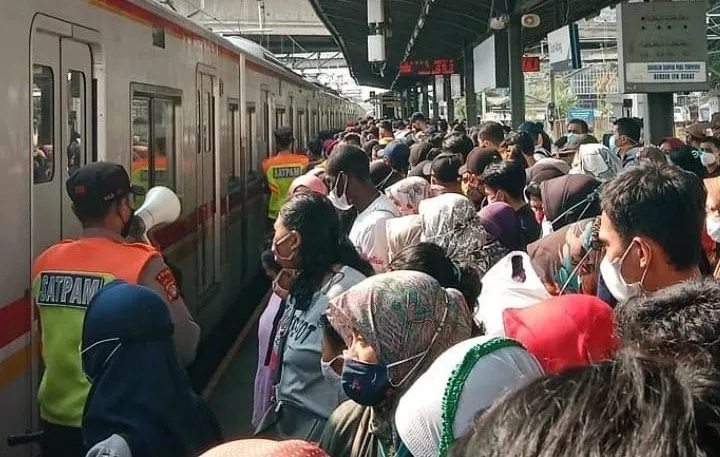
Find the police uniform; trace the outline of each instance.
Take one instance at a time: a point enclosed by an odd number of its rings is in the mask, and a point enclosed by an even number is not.
[[[80,351],[84,313],[95,293],[112,281],[120,280],[153,288],[166,302],[174,325],[173,336],[179,361],[187,366],[194,358],[200,334],[199,326],[193,321],[179,292],[174,276],[158,251],[154,247],[141,243],[127,243],[120,234],[103,228],[85,228],[78,240],[65,240],[49,248],[38,257],[33,267],[33,299],[39,311],[42,339],[42,355],[45,368],[38,395],[44,432],[43,443],[43,457],[83,456],[84,452],[80,431],[84,406],[90,386],[82,370]],[[97,162],[78,169],[66,182],[67,191],[77,209],[102,206],[106,208],[114,202],[133,194],[143,195],[143,189],[131,185],[128,175],[122,166],[104,162]]]

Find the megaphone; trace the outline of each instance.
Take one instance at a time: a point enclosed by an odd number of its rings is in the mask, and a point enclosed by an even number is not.
[[[150,244],[147,234],[149,230],[161,224],[171,223],[175,221],[179,218],[181,211],[181,204],[177,195],[169,188],[162,186],[155,186],[148,191],[145,197],[144,203],[135,212],[133,218],[133,225],[137,224],[136,229],[131,231],[135,238]]]

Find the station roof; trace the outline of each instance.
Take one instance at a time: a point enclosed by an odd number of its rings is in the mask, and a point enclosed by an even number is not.
[[[404,85],[402,79],[397,79],[400,61],[407,60],[458,57],[462,55],[463,43],[479,44],[493,32],[488,26],[489,18],[502,14],[497,10],[504,2],[497,0],[385,0],[391,31],[386,50],[387,61],[382,75],[367,62],[367,0],[310,0],[318,16],[337,41],[358,84],[387,88]],[[550,32],[562,26],[596,14],[603,8],[617,4],[621,0],[519,0],[521,14],[535,13],[541,17],[541,24],[534,29],[523,28],[523,39],[526,45],[536,44]]]

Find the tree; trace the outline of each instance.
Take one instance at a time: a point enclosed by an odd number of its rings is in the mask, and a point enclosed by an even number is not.
[[[552,100],[550,89],[550,76],[549,65],[545,64],[541,66],[541,71],[537,73],[526,73],[525,80],[526,94],[544,102],[548,103]],[[555,102],[559,118],[564,118],[570,109],[577,105],[577,97],[571,90],[568,78],[556,73],[555,78]]]

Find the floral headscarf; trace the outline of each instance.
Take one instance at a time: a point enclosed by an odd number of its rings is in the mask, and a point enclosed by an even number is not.
[[[622,169],[622,163],[618,156],[614,154],[605,146],[601,144],[584,144],[580,146],[573,162],[573,167],[570,171],[570,174],[584,174],[589,175],[603,182],[608,181],[615,177]]]
[[[486,243],[487,233],[479,220],[473,203],[463,195],[448,193],[422,201],[419,207],[419,213],[422,219],[423,228],[421,241],[434,243],[443,248],[451,259],[459,263],[468,263],[476,267],[483,274],[492,267],[492,262],[488,255],[483,249]]]
[[[406,248],[419,243],[420,241],[422,229],[422,221],[419,215],[408,215],[385,220],[385,230],[387,249],[388,263],[390,263],[397,254]]]
[[[419,205],[421,201],[431,196],[430,187],[430,183],[426,180],[420,177],[415,176],[406,178],[394,184],[386,189],[385,192],[388,197],[398,209],[402,215],[406,215],[417,214]]]
[[[424,273],[413,271],[393,271],[368,278],[331,301],[327,312],[328,320],[349,346],[352,341],[352,329],[360,333],[376,352],[379,362],[386,365],[407,359],[429,349],[428,354],[423,358],[390,368],[390,377],[395,383],[406,377],[416,364],[421,363],[400,388],[405,389],[445,350],[455,344],[470,337],[472,317],[462,295],[454,289],[444,289],[437,280]],[[434,338],[433,347],[428,347]],[[444,315],[445,320],[441,327]]]

